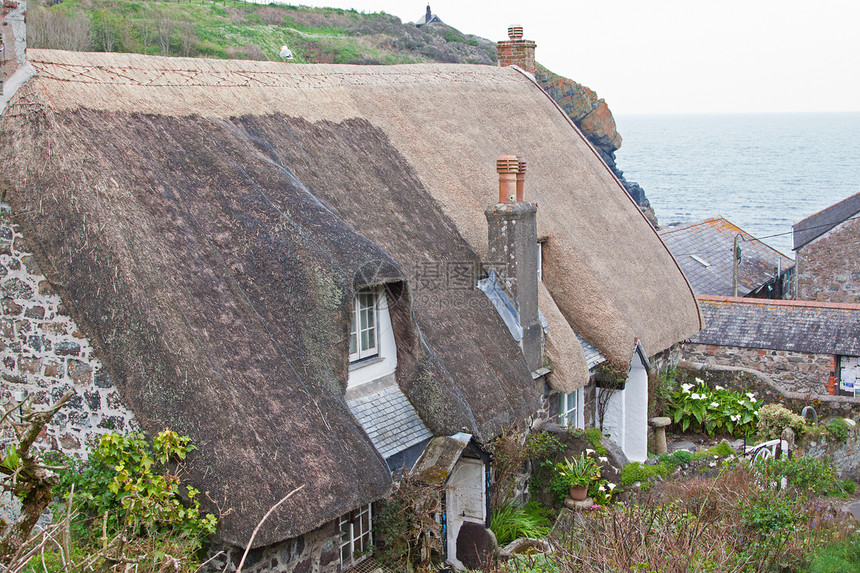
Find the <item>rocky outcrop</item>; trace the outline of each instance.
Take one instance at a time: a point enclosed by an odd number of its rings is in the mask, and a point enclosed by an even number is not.
[[[622,139],[616,128],[614,117],[605,101],[597,96],[596,92],[585,86],[567,78],[557,75],[539,65],[535,76],[540,85],[567,114],[589,140],[654,226],[658,225],[657,220],[643,190],[637,183],[626,180],[621,170],[616,167],[615,152],[621,147]]]

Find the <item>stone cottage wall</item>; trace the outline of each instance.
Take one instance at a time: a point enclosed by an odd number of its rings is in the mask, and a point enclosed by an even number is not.
[[[340,543],[340,533],[336,522],[332,521],[317,529],[303,535],[280,543],[249,551],[243,566],[243,573],[336,573],[340,571],[339,547]],[[237,547],[213,547],[212,552],[218,552],[216,557],[210,561],[207,572],[235,572],[245,550]]]
[[[798,250],[796,256],[797,300],[827,301],[841,303],[860,303],[860,220],[849,220]]]
[[[765,350],[759,349],[686,343],[682,345],[682,357],[688,361],[714,365],[750,368],[766,374],[784,391],[789,392],[824,394],[835,394],[836,361],[834,356],[777,350]]]
[[[108,374],[94,354],[93,348],[67,312],[59,296],[41,273],[20,232],[10,219],[8,208],[4,204],[0,218],[0,402],[5,410],[14,404],[14,391],[25,390],[29,396],[24,408],[46,409],[70,390],[75,393],[67,405],[55,415],[43,439],[44,446],[70,454],[87,455],[87,444],[98,440],[99,436],[114,431],[126,432],[138,428],[133,415],[124,405]]]

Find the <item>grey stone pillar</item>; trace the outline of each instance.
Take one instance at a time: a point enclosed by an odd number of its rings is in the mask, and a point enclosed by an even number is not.
[[[537,208],[535,204],[526,202],[496,203],[485,210],[488,226],[489,262],[496,270],[500,284],[504,287],[519,313],[520,325],[523,331],[522,350],[529,368],[534,371],[542,366],[542,329],[538,316],[538,277],[537,273],[538,255],[536,216]]]

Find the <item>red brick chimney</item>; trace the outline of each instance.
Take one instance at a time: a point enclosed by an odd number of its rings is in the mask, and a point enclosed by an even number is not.
[[[525,159],[510,155],[503,155],[497,159],[497,171],[499,175],[499,203],[490,206],[485,210],[488,226],[489,261],[498,271],[497,279],[515,306],[523,333],[521,347],[527,364],[533,372],[542,367],[543,353],[543,331],[538,312],[538,252],[536,220],[537,205],[524,201]]]
[[[523,28],[520,26],[511,26],[508,28],[509,40],[497,42],[498,62],[501,67],[515,65],[528,72],[534,74],[536,70],[535,57],[536,42],[523,39]]]

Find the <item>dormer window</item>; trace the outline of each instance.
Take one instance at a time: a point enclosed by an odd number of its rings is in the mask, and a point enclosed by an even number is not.
[[[365,289],[358,292],[354,297],[350,331],[350,362],[354,362],[379,355],[378,338],[378,309],[379,293],[374,289]]]
[[[394,373],[397,364],[396,347],[388,306],[389,302],[384,286],[361,289],[356,293],[352,303],[349,338],[349,363],[347,387],[352,388]]]

